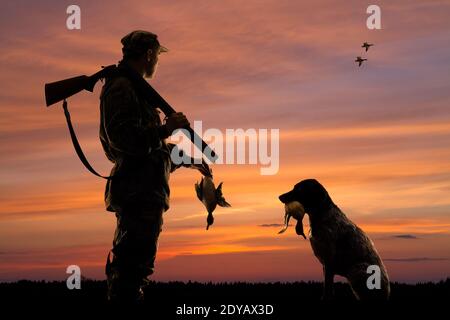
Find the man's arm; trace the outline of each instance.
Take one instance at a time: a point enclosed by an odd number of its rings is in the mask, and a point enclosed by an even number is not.
[[[123,153],[134,156],[141,156],[150,153],[152,149],[159,147],[162,139],[168,138],[168,132],[165,126],[158,126],[152,127],[143,125],[139,110],[139,106],[136,95],[130,83],[125,79],[118,79],[111,86],[105,94],[103,98],[103,102],[104,106],[103,110],[104,114],[105,131],[112,148]]]

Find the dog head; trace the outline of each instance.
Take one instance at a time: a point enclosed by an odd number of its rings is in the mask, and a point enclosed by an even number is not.
[[[326,210],[334,204],[327,191],[317,180],[313,179],[308,179],[300,182],[296,184],[292,190],[279,196],[279,200],[285,204],[289,203],[293,201],[298,201],[303,207],[305,211],[309,216],[313,218],[317,215]]]
[[[302,220],[305,213],[309,213],[310,219],[317,215],[331,206],[333,202],[325,188],[315,179],[307,179],[296,184],[292,190],[279,196],[279,200],[285,204],[286,213],[285,216],[285,228],[280,233],[284,232],[287,228],[289,223],[289,218],[292,217],[297,220],[296,233],[304,237]]]

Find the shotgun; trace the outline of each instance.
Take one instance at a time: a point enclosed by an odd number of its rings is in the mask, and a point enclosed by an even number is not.
[[[160,108],[167,117],[176,112],[169,104],[150,84],[141,77],[136,74],[130,72],[125,68],[121,68],[115,65],[111,65],[101,68],[103,69],[90,76],[83,75],[55,82],[45,84],[45,91],[46,105],[48,107],[73,95],[83,90],[93,92],[95,84],[101,79],[111,76],[118,72],[132,79],[142,94]],[[184,129],[186,129],[189,135],[183,129],[183,131],[198,149],[213,163],[217,160],[218,157],[214,151],[202,139],[190,126]]]

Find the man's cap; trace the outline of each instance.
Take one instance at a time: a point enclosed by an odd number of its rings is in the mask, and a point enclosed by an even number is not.
[[[121,42],[123,46],[122,51],[124,56],[131,55],[138,55],[143,53],[147,50],[153,48],[159,48],[159,52],[168,52],[168,48],[161,46],[158,40],[157,35],[147,31],[140,30],[136,30],[131,32],[122,38]]]

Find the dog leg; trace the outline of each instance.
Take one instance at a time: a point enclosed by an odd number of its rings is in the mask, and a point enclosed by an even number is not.
[[[333,299],[334,295],[334,273],[331,268],[324,265],[323,267],[324,279],[324,288],[323,293],[322,300],[329,300]]]
[[[378,288],[369,289],[367,284],[367,280],[369,276],[367,272],[367,268],[370,264],[358,264],[350,271],[347,278],[351,286],[353,292],[357,300],[368,301],[384,301],[388,300],[390,291],[390,286],[388,277],[386,272],[384,266],[382,266],[381,281],[381,287],[377,289]]]

